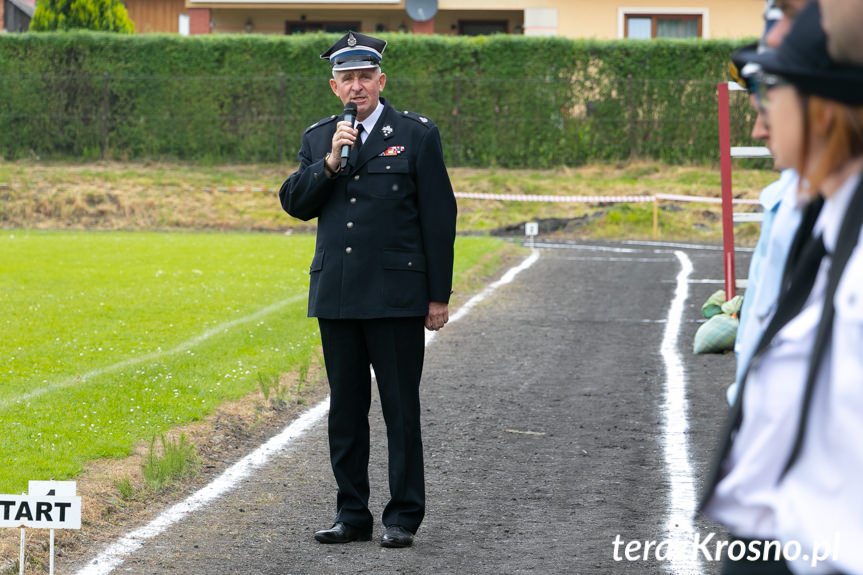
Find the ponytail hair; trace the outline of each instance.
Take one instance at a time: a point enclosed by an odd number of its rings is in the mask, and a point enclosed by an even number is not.
[[[813,95],[801,95],[805,102],[803,107],[805,118],[803,140],[799,162],[798,171],[808,182],[808,195],[813,196],[818,193],[825,178],[851,159],[863,155],[863,106],[852,106]],[[806,172],[810,152],[809,144],[812,133],[824,134],[824,151],[816,165]],[[827,111],[831,105],[836,113],[830,115]]]

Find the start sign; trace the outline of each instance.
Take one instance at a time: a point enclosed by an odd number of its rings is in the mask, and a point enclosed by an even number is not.
[[[29,481],[29,495],[0,495],[0,527],[19,527],[53,529],[80,529],[81,521],[81,498],[76,495],[75,482],[49,481]]]
[[[0,527],[19,527],[53,529],[80,529],[81,521],[81,500],[80,496],[70,497],[38,496],[24,495],[19,496],[5,495],[0,495]]]

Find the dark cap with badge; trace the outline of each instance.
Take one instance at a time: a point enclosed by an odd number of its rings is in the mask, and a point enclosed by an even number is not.
[[[750,64],[746,59],[753,53],[757,53],[759,46],[758,41],[744,46],[732,53],[728,66],[729,74],[733,80],[748,91],[752,91],[752,86],[750,85],[751,71],[759,66]]]
[[[777,49],[759,53],[755,51],[738,55],[739,60],[759,65],[763,73],[774,75],[793,85],[803,93],[819,96],[854,106],[863,106],[863,66],[836,63],[827,52],[826,36],[820,24],[820,10],[818,2],[810,2],[797,16],[791,29]]]
[[[342,37],[321,55],[321,59],[328,59],[333,70],[341,71],[379,67],[384,50],[387,45],[386,41],[375,38],[356,32],[351,31]]]

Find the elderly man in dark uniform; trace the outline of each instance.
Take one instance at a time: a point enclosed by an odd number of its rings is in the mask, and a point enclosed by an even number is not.
[[[340,116],[327,117],[305,130],[299,155],[300,168],[285,181],[279,193],[282,206],[290,215],[305,220],[318,218],[316,250],[310,269],[309,316],[318,318],[331,395],[328,425],[331,462],[338,488],[334,526],[314,534],[321,544],[371,540],[373,518],[368,508],[369,414],[371,395],[370,365],[374,370],[387,429],[390,497],[381,517],[386,529],[380,544],[386,547],[409,547],[424,516],[425,499],[419,392],[426,329],[439,330],[447,321],[452,279],[456,203],[444,161],[438,128],[426,117],[407,111],[397,111],[380,95],[387,81],[379,66],[387,42],[351,31],[320,56],[332,65],[331,90],[347,107],[356,104],[356,125]],[[350,148],[350,156],[341,161],[343,146]]]

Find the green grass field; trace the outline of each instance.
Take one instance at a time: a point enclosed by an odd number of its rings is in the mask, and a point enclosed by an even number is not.
[[[67,479],[79,473],[88,460],[127,456],[134,444],[177,425],[200,419],[221,403],[257,390],[261,381],[316,362],[319,339],[316,321],[306,318],[307,272],[314,246],[314,236],[240,233],[62,232],[5,230],[0,231],[0,358],[0,423],[3,440],[0,444],[0,493],[21,492],[29,479]],[[492,238],[458,238],[454,288],[462,294],[474,288],[500,265],[499,255],[513,246]]]

